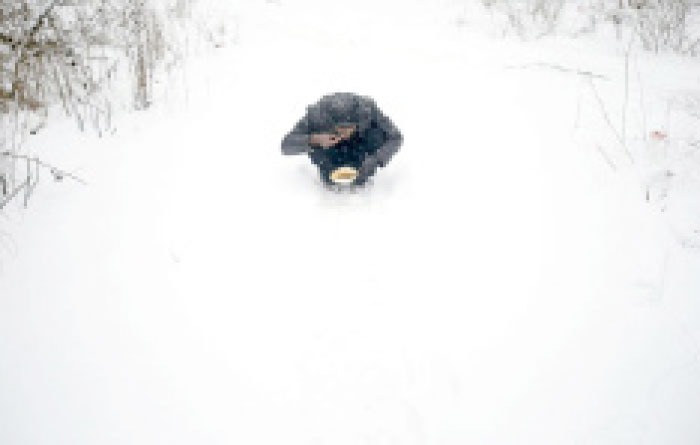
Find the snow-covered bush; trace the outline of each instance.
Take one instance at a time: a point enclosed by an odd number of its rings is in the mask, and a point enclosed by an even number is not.
[[[636,35],[645,49],[657,52],[666,49],[683,54],[697,55],[700,50],[700,30],[694,21],[699,13],[700,2],[692,0],[482,0],[483,5],[507,18],[508,26],[523,38],[537,37],[558,32],[573,34],[592,31],[602,25],[613,25],[617,30],[620,37],[624,29],[629,29]]]
[[[82,128],[89,121],[99,126],[99,121],[108,116],[109,108],[101,96],[120,63],[127,61],[133,76],[135,105],[139,107],[146,105],[152,68],[166,53],[163,35],[163,26],[152,7],[142,0],[109,1],[105,0],[54,0],[42,5],[26,1],[0,0],[2,13],[0,28],[3,85],[0,105],[4,114],[16,108],[23,111],[40,111],[58,100],[68,115],[76,118]]]
[[[558,24],[566,0],[482,0],[486,7],[497,11],[501,13],[507,18],[509,26],[522,38],[545,35],[553,32]]]
[[[0,153],[16,154],[28,135],[39,130],[44,125],[52,106],[57,105],[83,129],[92,128],[100,132],[110,126],[115,105],[122,102],[126,90],[127,106],[142,109],[148,107],[153,99],[156,70],[170,68],[182,58],[181,28],[185,26],[193,0],[0,0],[0,119],[3,130],[0,136]],[[0,156],[0,175],[10,182],[14,176],[13,163],[5,156]]]
[[[689,20],[693,7],[699,6],[687,0],[647,0],[639,7],[627,12],[627,20],[630,24],[646,49],[657,52],[663,49],[669,49],[678,53],[696,55],[700,41],[700,35],[694,33],[690,26]]]

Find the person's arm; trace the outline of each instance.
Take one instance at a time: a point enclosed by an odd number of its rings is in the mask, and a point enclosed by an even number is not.
[[[366,157],[360,168],[361,174],[369,176],[373,175],[377,167],[384,167],[398,150],[403,142],[403,136],[391,120],[387,117],[374,105],[371,127],[365,131],[363,137],[372,145],[377,144],[379,147],[374,154]]]
[[[307,118],[305,115],[295,126],[290,133],[287,134],[284,138],[281,145],[282,153],[286,155],[294,155],[308,152],[312,149],[308,125]]]
[[[376,111],[376,124],[384,132],[384,142],[378,150],[376,154],[378,166],[384,167],[398,150],[403,142],[403,137],[401,133],[391,120],[382,113],[378,108]]]

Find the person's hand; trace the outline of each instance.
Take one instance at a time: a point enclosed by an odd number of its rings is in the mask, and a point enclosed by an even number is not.
[[[347,140],[351,138],[352,136],[356,131],[356,125],[338,125],[335,129],[335,133],[340,136],[341,140]]]
[[[318,133],[310,135],[310,144],[313,146],[319,146],[323,148],[329,148],[335,145],[343,139],[339,136],[331,133]]]

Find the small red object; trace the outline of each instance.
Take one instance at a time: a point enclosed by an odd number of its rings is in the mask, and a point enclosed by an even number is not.
[[[665,132],[659,130],[655,130],[650,133],[650,135],[652,139],[661,141],[662,140],[666,140],[668,136],[667,135]]]

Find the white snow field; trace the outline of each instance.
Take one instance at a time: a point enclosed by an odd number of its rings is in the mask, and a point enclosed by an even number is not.
[[[670,203],[666,213],[646,198],[641,174],[616,146],[585,74],[549,68],[553,64],[606,77],[592,80],[613,111],[624,69],[620,56],[596,43],[568,47],[555,39],[529,45],[490,37],[470,15],[456,27],[459,5],[447,2],[358,0],[347,2],[282,1],[242,3],[237,10],[237,43],[200,57],[184,73],[188,96],[121,119],[114,134],[101,139],[77,132],[71,123],[54,124],[31,141],[29,150],[86,178],[88,185],[42,180],[25,211],[16,204],[4,215],[0,280],[0,445],[205,444],[699,444],[700,435],[700,252],[681,242],[677,220],[693,225],[697,194]],[[334,90],[370,95],[404,133],[404,147],[366,190],[340,194],[324,190],[308,157],[282,157],[279,143],[312,101]],[[678,82],[697,87],[697,61],[665,71],[649,55],[635,59],[651,90],[654,80],[678,75]],[[653,130],[655,115],[649,110],[646,130]],[[633,84],[630,102],[640,103]],[[693,190],[692,174],[682,190]]]

